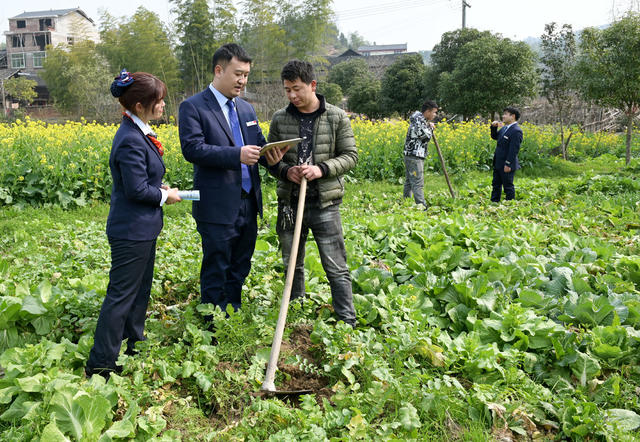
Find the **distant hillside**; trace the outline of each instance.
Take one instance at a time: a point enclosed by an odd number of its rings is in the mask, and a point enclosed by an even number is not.
[[[533,51],[538,54],[540,53],[540,47],[541,41],[540,37],[535,37],[531,36],[524,39],[523,42],[530,46]],[[422,50],[417,52],[423,57],[424,64],[430,64],[430,60],[432,51],[430,50]],[[604,24],[606,25],[597,26],[598,29],[603,29],[607,28],[610,24]],[[583,29],[577,31],[578,40],[579,42],[579,37]]]
[[[425,65],[430,64],[431,53],[434,51],[428,50],[424,50],[422,51],[417,51],[422,57],[423,58],[423,62]]]
[[[540,37],[531,37],[531,36],[524,39],[523,42],[530,46],[532,50],[536,53],[540,54],[540,47],[541,41]],[[609,24],[604,24],[606,25],[596,26],[596,28],[601,30],[606,28],[610,26]],[[583,29],[576,32],[578,43]]]
[[[522,41],[527,44],[534,52],[535,53],[540,53],[541,38],[537,37],[528,37]]]

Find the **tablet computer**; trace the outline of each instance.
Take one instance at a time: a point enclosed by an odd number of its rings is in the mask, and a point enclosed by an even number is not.
[[[260,155],[263,155],[270,150],[274,148],[281,148],[289,145],[293,146],[303,140],[303,138],[294,138],[290,139],[279,141],[268,143],[263,146],[260,151]]]

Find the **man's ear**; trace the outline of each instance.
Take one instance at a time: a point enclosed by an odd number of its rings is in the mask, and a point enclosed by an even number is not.
[[[317,87],[317,82],[316,80],[312,80],[310,84],[312,91],[315,92]]]

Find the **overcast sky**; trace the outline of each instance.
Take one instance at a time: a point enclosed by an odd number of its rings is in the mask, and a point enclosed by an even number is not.
[[[429,50],[440,40],[442,33],[462,27],[462,0],[333,0],[338,28],[346,34],[356,31],[371,43],[382,44],[408,43],[408,51]],[[543,33],[545,24],[554,21],[560,24],[569,23],[577,30],[590,26],[600,26],[610,22],[630,7],[638,8],[639,0],[466,0],[471,7],[466,9],[466,26],[499,33],[505,37],[520,40],[533,36],[537,37]],[[25,11],[71,8],[79,6],[97,23],[102,9],[106,9],[114,16],[130,16],[141,4],[159,14],[163,21],[169,22],[171,6],[167,0],[149,1],[127,0],[71,0],[67,1],[35,0],[10,1],[1,0],[0,5],[0,32],[8,31],[8,19]]]

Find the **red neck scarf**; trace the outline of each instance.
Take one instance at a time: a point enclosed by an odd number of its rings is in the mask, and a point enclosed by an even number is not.
[[[154,136],[150,134],[146,134],[147,138],[152,142],[157,149],[161,157],[165,153],[162,145],[158,139]],[[135,123],[131,117],[125,112],[121,113],[133,122]]]

